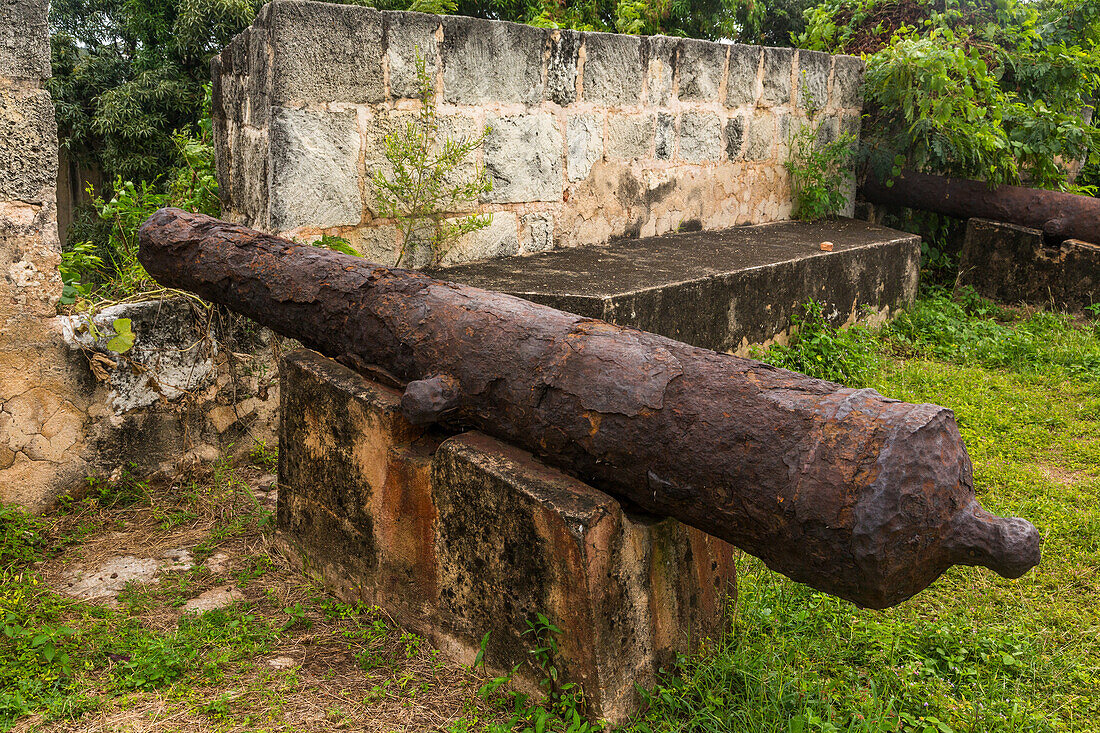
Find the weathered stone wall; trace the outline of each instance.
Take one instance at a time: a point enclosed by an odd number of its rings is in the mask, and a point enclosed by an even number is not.
[[[0,209],[0,500],[41,510],[62,493],[86,484],[84,478],[134,464],[138,470],[171,469],[180,459],[213,458],[230,442],[247,449],[254,439],[274,441],[277,347],[268,332],[250,332],[233,318],[219,323],[218,312],[192,306],[185,298],[115,306],[95,314],[89,329],[87,317],[57,317],[57,305],[62,290],[56,208],[58,145],[53,103],[43,85],[50,73],[46,0],[0,0]],[[107,348],[115,318],[131,318],[137,343],[121,356]]]
[[[215,138],[223,202],[228,217],[255,227],[308,240],[326,233],[343,235],[371,259],[392,262],[400,246],[392,223],[379,217],[369,180],[375,171],[388,171],[382,148],[385,135],[416,115],[415,57],[420,52],[433,76],[444,131],[470,137],[490,128],[477,161],[493,179],[493,190],[472,208],[493,214],[492,226],[468,236],[447,254],[445,264],[688,229],[710,229],[788,219],[791,205],[786,161],[790,137],[816,106],[821,138],[835,137],[841,129],[859,132],[861,66],[859,59],[791,49],[751,47],[696,40],[551,30],[474,18],[427,15],[294,0],[276,0],[213,62]]]
[[[57,236],[55,190],[57,158],[57,135],[52,102],[42,83],[51,75],[47,23],[47,0],[1,0],[0,5],[0,159],[4,160],[0,175],[0,499],[36,505],[57,481],[78,480],[83,471],[79,453],[82,423],[81,408],[72,399],[77,387],[66,365],[65,352],[52,319],[62,287],[57,268],[60,252]]]

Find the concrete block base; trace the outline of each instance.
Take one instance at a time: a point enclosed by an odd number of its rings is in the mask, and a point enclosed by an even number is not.
[[[1016,225],[974,218],[969,220],[960,258],[959,283],[972,286],[983,296],[1010,304],[1025,303],[1078,312],[1100,300],[1100,246],[1076,240],[1067,240],[1053,247],[1046,246],[1041,231]]]
[[[298,351],[282,363],[278,541],[291,558],[318,572],[342,599],[379,605],[404,625],[424,635],[456,662],[472,664],[485,638],[485,665],[496,674],[516,670],[513,680],[518,688],[535,693],[545,675],[531,651],[540,643],[532,626],[541,612],[559,628],[558,681],[582,684],[592,717],[618,722],[639,709],[635,685],[651,686],[658,669],[724,631],[726,605],[736,590],[732,546],[672,520],[631,515],[613,498],[538,461],[530,454],[475,431],[449,436],[411,427],[398,412],[400,394],[313,352]]]

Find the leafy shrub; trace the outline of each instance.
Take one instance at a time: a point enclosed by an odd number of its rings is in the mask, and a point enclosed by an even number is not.
[[[1092,0],[1048,0],[1036,3],[1017,0],[827,0],[807,11],[807,29],[797,40],[799,47],[842,53],[866,54],[865,94],[868,114],[863,137],[863,150],[881,178],[904,166],[944,174],[976,178],[996,183],[1024,182],[1047,188],[1067,188],[1068,163],[1086,156],[1095,162],[1100,144],[1100,131],[1081,113],[1100,87],[1100,57],[1096,46],[1100,14]]]
[[[462,235],[487,227],[491,221],[491,215],[470,215],[449,219],[452,214],[491,189],[491,181],[479,166],[472,175],[455,182],[469,158],[483,143],[485,134],[469,139],[442,138],[436,110],[434,79],[427,73],[424,59],[417,50],[416,61],[420,106],[418,118],[385,138],[385,155],[393,170],[388,176],[382,170],[376,171],[372,181],[381,216],[393,219],[401,236],[401,247],[395,264],[399,264],[421,246],[429,247],[431,261],[438,263]]]
[[[776,344],[765,350],[754,349],[753,356],[767,363],[814,377],[850,386],[862,386],[870,380],[878,363],[872,334],[859,324],[839,331],[825,320],[822,303],[812,300],[802,306],[802,314],[791,317],[792,334],[789,345]]]
[[[791,155],[784,165],[790,175],[795,218],[811,221],[834,217],[848,203],[848,190],[853,180],[853,174],[850,167],[856,137],[850,133],[842,133],[838,139],[824,142],[822,122],[803,124],[792,136],[790,143]]]
[[[897,353],[939,358],[953,362],[1032,373],[1062,371],[1068,375],[1100,380],[1100,347],[1088,331],[1076,327],[1067,315],[1041,311],[1020,317],[979,296],[970,288],[961,288],[955,296],[943,289],[931,290],[911,309],[901,314],[881,331],[883,344]],[[1011,326],[997,319],[1014,319]]]
[[[220,213],[209,110],[211,89],[206,87],[206,113],[194,132],[177,131],[173,136],[176,153],[176,165],[163,180],[124,180],[119,176],[113,183],[109,200],[88,186],[92,207],[101,226],[83,230],[93,238],[75,241],[62,255],[60,270],[64,286],[61,304],[72,305],[80,299],[105,300],[123,298],[154,289],[156,285],[137,259],[139,228],[150,215],[162,207],[172,206],[193,212],[215,215]]]

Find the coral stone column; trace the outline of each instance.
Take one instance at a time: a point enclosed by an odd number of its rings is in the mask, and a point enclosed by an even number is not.
[[[60,254],[56,218],[57,132],[53,104],[43,82],[50,77],[50,52],[47,22],[48,0],[0,0],[0,229],[0,501],[20,503],[34,510],[46,506],[57,493],[80,479],[85,469],[80,456],[83,446],[83,412],[70,400],[75,393],[66,349],[62,348],[55,314],[62,287],[58,269]]]

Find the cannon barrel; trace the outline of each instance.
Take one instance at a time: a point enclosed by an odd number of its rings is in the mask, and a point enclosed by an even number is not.
[[[1089,196],[1009,185],[991,186],[983,181],[944,177],[905,169],[892,178],[889,184],[870,173],[860,188],[860,192],[869,202],[925,210],[963,219],[975,217],[1016,224],[1040,230],[1048,239],[1059,242],[1069,239],[1077,239],[1092,243],[1100,243],[1100,199]]]
[[[893,606],[923,589],[952,564],[984,565],[1007,577],[1018,577],[1039,562],[1038,532],[1025,519],[996,517],[982,510],[974,498],[971,464],[950,409],[928,404],[907,404],[866,389],[850,389],[754,361],[691,346],[653,334],[574,315],[511,296],[433,279],[426,274],[376,265],[354,257],[288,241],[205,216],[163,208],[140,231],[140,260],[157,280],[224,305],[363,372],[385,375],[405,388],[400,407],[413,423],[470,426],[519,446],[645,512],[672,517],[732,543],[791,578],[867,607]]]

